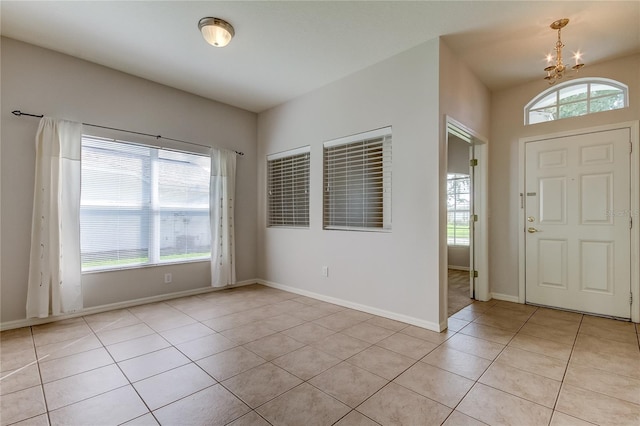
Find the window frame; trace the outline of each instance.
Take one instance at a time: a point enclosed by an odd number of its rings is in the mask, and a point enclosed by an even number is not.
[[[628,86],[621,82],[605,78],[594,78],[590,77],[571,80],[553,86],[540,93],[525,105],[524,110],[524,124],[529,125],[587,115],[606,111],[591,111],[591,105],[593,100],[603,99],[612,95],[592,96],[590,87],[594,84],[600,84],[610,86],[621,91],[623,96],[623,106],[608,111],[626,108],[629,106]],[[582,85],[586,85],[585,98],[569,102],[561,102],[560,93],[563,89]],[[531,123],[531,113],[537,110],[549,109],[547,108],[555,108],[558,118],[550,120]],[[583,114],[560,117],[559,114],[561,106],[580,103],[586,102],[586,112]],[[536,106],[546,98],[553,94],[555,95],[555,102],[545,106]]]
[[[381,128],[323,142],[323,230],[378,232],[389,233],[392,229],[392,216],[391,212],[392,202],[392,126]],[[346,183],[340,187],[335,180],[331,181],[337,175],[333,170],[329,172],[329,168],[334,166],[328,158],[329,151],[335,148],[345,147],[352,145],[362,144],[361,152],[375,143],[380,144],[381,148],[381,160],[377,170],[382,169],[379,179],[380,191],[374,192],[380,202],[382,219],[379,226],[367,226],[368,221],[375,222],[365,217],[372,203],[363,202],[362,216],[358,215],[356,221],[351,220],[345,213],[344,224],[337,224],[338,218],[331,216],[335,214],[335,206],[331,205],[332,200],[335,201],[335,194],[340,190],[345,191]],[[357,192],[350,198],[347,190],[345,198],[345,212],[349,212],[349,204],[353,198],[359,195],[366,200],[371,193],[364,190],[367,183],[363,177],[362,192]],[[362,226],[346,223],[346,222],[362,222]],[[373,174],[377,163],[367,171]],[[347,160],[346,167],[352,166],[353,162]],[[353,152],[359,152],[356,147]],[[350,178],[346,177],[347,182]],[[352,185],[349,190],[353,189]]]
[[[210,198],[205,208],[192,208],[188,207],[180,208],[175,205],[163,205],[158,198],[157,193],[159,182],[159,174],[155,185],[151,180],[148,184],[150,195],[148,203],[143,203],[128,206],[124,203],[116,204],[82,204],[82,183],[80,190],[81,201],[80,212],[87,209],[102,210],[112,210],[139,211],[138,217],[144,219],[145,213],[148,220],[147,230],[148,236],[147,261],[142,263],[126,263],[109,266],[95,266],[83,267],[81,261],[81,273],[86,274],[117,271],[117,270],[138,269],[150,267],[211,261],[211,242],[209,246],[209,255],[184,259],[174,259],[162,260],[162,247],[160,242],[162,229],[161,222],[163,213],[172,212],[187,212],[202,211],[210,224],[210,209],[211,205]],[[127,140],[122,140],[109,137],[104,137],[87,134],[82,134],[82,149],[84,149],[85,139],[94,142],[106,142],[141,148],[149,150],[148,161],[154,176],[158,173],[158,165],[165,160],[160,157],[162,151],[192,155],[206,158],[211,164],[211,154],[207,153],[169,148]],[[81,175],[85,163],[81,156]],[[210,186],[210,169],[208,181]],[[211,190],[209,185],[209,198]],[[80,248],[82,253],[82,243]],[[80,237],[82,242],[82,233]]]
[[[267,175],[266,184],[266,228],[283,228],[310,229],[310,146],[301,147],[273,154],[266,155],[266,171]],[[284,181],[280,181],[280,187],[289,186],[290,199],[283,195],[283,201],[278,215],[272,216],[279,208],[271,203],[276,201],[271,198],[276,190],[277,183],[272,181],[274,174],[272,167],[275,167],[276,162],[284,160],[292,160],[290,169],[283,162],[284,172],[288,171],[292,173],[299,173],[301,166],[297,163],[297,159],[304,157],[302,168],[304,169],[304,176],[300,179],[295,177]],[[303,198],[302,208],[296,208],[297,201],[296,192],[304,189],[305,194]],[[291,212],[286,214],[285,211],[284,203],[291,208]],[[298,218],[302,215],[302,220],[298,224]],[[285,220],[287,215],[290,215],[289,221]]]

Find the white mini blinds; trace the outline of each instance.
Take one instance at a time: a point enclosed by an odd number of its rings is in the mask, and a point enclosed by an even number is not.
[[[309,186],[310,164],[310,147],[307,146],[281,153],[269,155],[267,159],[267,193],[268,197],[267,216],[267,227],[309,227]]]
[[[323,162],[324,168],[323,221],[324,229],[373,231],[391,231],[391,188],[392,166],[392,136],[391,127],[384,128],[326,142],[323,146]]]
[[[82,140],[80,224],[82,270],[87,271],[209,259],[211,255],[211,237],[209,215],[210,172],[210,158],[206,156],[174,151],[110,140],[84,136]]]

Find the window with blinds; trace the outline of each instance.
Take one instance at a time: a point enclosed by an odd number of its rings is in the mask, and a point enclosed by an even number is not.
[[[115,269],[145,265],[209,259],[211,240],[209,206],[210,157],[201,155],[166,150],[123,142],[83,136],[81,167],[81,203],[80,214],[82,271]]]
[[[392,138],[391,127],[388,127],[323,143],[323,164],[324,168],[323,223],[325,229],[372,231],[391,231],[391,188],[392,166]]]
[[[277,154],[269,155],[267,159],[267,192],[268,196],[267,217],[267,227],[296,227],[309,228],[309,185],[310,163],[310,148],[309,146]]]

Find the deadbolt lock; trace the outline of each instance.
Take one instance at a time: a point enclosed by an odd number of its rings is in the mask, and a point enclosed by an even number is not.
[[[530,217],[527,217],[527,221],[530,222],[534,222],[535,220],[536,219],[532,216],[528,216]]]

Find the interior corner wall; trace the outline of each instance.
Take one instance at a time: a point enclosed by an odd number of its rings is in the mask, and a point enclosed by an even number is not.
[[[496,294],[519,297],[518,281],[519,277],[518,252],[518,220],[521,213],[518,188],[519,172],[519,139],[539,135],[546,135],[604,125],[638,120],[640,113],[640,54],[596,64],[587,64],[580,72],[579,77],[599,77],[613,79],[628,85],[630,104],[628,108],[524,126],[524,107],[529,101],[549,87],[542,78],[523,85],[493,92],[491,103],[491,142],[489,146],[491,165],[489,174],[491,215],[490,220],[490,241],[501,243],[490,245],[490,262],[491,292]]]
[[[433,40],[258,115],[258,190],[259,276],[267,282],[303,293],[322,296],[434,329],[439,328],[438,279],[438,175],[439,171],[438,68],[438,41]],[[323,141],[392,125],[392,229],[391,233],[323,230],[322,199]],[[310,145],[310,229],[266,228],[266,155]],[[328,266],[328,278],[321,275],[321,266]]]
[[[25,319],[35,161],[35,137],[39,119],[13,116],[10,112],[15,109],[59,118],[151,133],[245,152],[237,161],[236,216],[236,264],[238,281],[256,279],[256,165],[257,115],[252,113],[72,57],[6,38],[1,38],[1,84],[2,88],[1,111],[1,199],[2,269],[0,273],[1,287],[1,322]],[[195,263],[88,274],[83,275],[84,306],[90,307],[210,286],[210,266],[208,262]],[[168,285],[162,280],[165,272],[172,272],[173,282]],[[132,135],[120,134],[120,138],[132,140]]]

